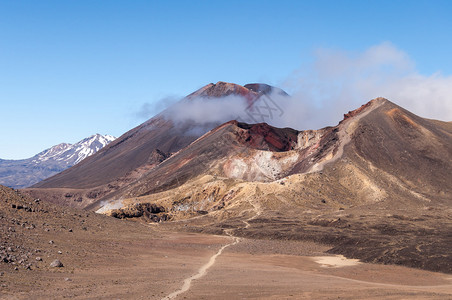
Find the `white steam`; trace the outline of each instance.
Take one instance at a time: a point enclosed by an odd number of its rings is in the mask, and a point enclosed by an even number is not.
[[[301,130],[314,129],[335,125],[343,118],[343,114],[360,106],[377,97],[384,97],[422,117],[452,121],[452,76],[444,76],[440,72],[428,76],[422,75],[415,69],[415,65],[405,52],[386,42],[372,47],[361,53],[354,54],[340,51],[318,50],[313,63],[298,70],[281,85],[292,96],[288,97],[276,93],[259,98],[251,109],[246,99],[239,96],[229,96],[218,99],[199,98],[185,99],[169,107],[163,114],[177,123],[190,122],[197,125],[192,130],[199,130],[201,134],[217,125],[234,119],[240,121],[250,123],[265,122],[278,127],[289,127]]]
[[[159,101],[152,103],[144,103],[140,108],[135,114],[138,117],[144,119],[148,119],[153,116],[159,113],[163,110],[173,105],[180,100],[181,97],[173,96],[169,96],[164,98]]]
[[[242,98],[242,97],[230,95],[225,97],[212,99],[201,97],[188,99],[184,99],[175,105],[171,106],[165,111],[165,115],[177,122],[184,123],[191,120],[197,124],[212,123],[218,122],[223,123],[235,119],[243,114],[247,106],[246,99]]]

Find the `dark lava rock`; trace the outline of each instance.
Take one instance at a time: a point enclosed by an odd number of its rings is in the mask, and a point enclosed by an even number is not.
[[[152,219],[154,214],[165,212],[165,208],[154,204],[148,203],[135,203],[135,204],[119,209],[115,209],[111,211],[111,216],[122,219],[123,218],[132,218],[145,216]]]

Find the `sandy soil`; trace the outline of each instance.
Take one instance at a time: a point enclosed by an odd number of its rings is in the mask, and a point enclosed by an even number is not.
[[[83,257],[70,258],[69,256],[79,256],[75,249],[68,251],[58,256],[64,264],[63,268],[47,268],[43,262],[33,270],[14,270],[12,266],[0,265],[0,269],[3,274],[0,278],[1,291],[0,299],[59,299],[63,298],[80,299],[159,299],[177,289],[182,285],[182,281],[196,272],[227,240],[223,237],[172,233],[159,234],[151,233],[147,228],[142,229],[149,232],[139,235],[134,234],[128,238],[122,236],[114,238],[114,242],[106,240],[91,243]],[[63,241],[55,240],[56,249],[67,249],[66,245],[62,245]],[[82,258],[83,262],[76,262],[77,258]]]
[[[312,259],[323,267],[339,267],[352,266],[360,264],[359,260],[357,259],[348,259],[345,257],[341,255],[336,255],[334,256],[323,256],[313,257]]]
[[[248,240],[224,249],[206,269],[205,267],[222,246],[230,244],[231,238],[205,235],[165,232],[151,238],[118,242],[114,245],[115,251],[106,251],[99,245],[99,253],[86,258],[85,264],[79,266],[68,263],[66,267],[56,270],[46,269],[29,271],[25,270],[14,271],[3,267],[1,299],[45,299],[64,298],[87,299],[160,299],[180,290],[186,278],[192,278],[189,288],[173,299],[260,299],[341,298],[346,299],[379,298],[383,297],[391,299],[416,296],[426,299],[452,298],[452,276],[402,267],[366,264],[362,264],[337,268],[325,268],[323,264],[315,262],[315,257],[307,255],[322,253],[325,247],[311,243],[292,242],[291,248],[297,248],[301,255],[277,254],[250,254],[248,248],[258,247],[264,252],[285,252],[275,248],[284,247],[281,243],[273,244],[260,241]]]
[[[349,262],[343,258],[328,254],[329,247],[310,241],[292,241],[233,237],[233,229],[224,231],[232,236],[174,231],[174,224],[143,224],[70,209],[64,209],[43,203],[35,203],[11,190],[5,190],[0,203],[0,250],[15,258],[11,263],[0,262],[0,299],[165,299],[253,299],[398,299],[403,298],[452,299],[452,278],[450,274],[437,273],[404,267],[363,263],[341,266],[316,260],[320,257]],[[239,222],[245,227],[256,222],[254,216],[260,211],[258,206],[251,205],[255,214]],[[49,263],[58,258],[65,265],[61,268],[51,268]],[[18,204],[25,205],[30,209],[17,209]]]
[[[235,246],[233,238],[209,235],[160,231],[157,227],[147,228],[143,226],[144,235],[135,233],[128,239],[120,235],[110,244],[105,241],[84,258],[82,264],[76,264],[66,259],[66,266],[60,269],[38,268],[34,270],[21,270],[15,271],[4,264],[0,264],[1,299],[59,299],[63,298],[86,299],[162,299],[174,293],[170,299],[328,299],[382,299],[397,299],[407,297],[419,297],[425,299],[447,299],[452,297],[452,276],[445,274],[394,266],[376,265],[363,263],[340,267],[327,267],[322,263],[316,263],[316,257],[324,252],[325,247],[311,242],[289,242],[287,249],[282,241],[269,241],[242,239]],[[180,293],[185,281],[191,277],[189,287]]]

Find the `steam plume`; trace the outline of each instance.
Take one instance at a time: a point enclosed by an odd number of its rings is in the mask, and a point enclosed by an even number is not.
[[[292,95],[289,97],[274,93],[265,98],[259,99],[254,108],[250,108],[247,101],[239,96],[229,96],[214,100],[203,98],[185,99],[170,107],[162,114],[178,123],[191,122],[198,125],[201,131],[212,128],[216,125],[234,119],[248,123],[265,122],[278,127],[289,127],[301,130],[319,128],[336,125],[342,118],[344,113],[354,109],[376,97],[384,97],[409,110],[423,117],[448,121],[452,121],[452,76],[445,76],[438,72],[428,76],[420,74],[416,69],[414,63],[406,53],[387,42],[369,48],[361,53],[351,53],[321,49],[316,51],[314,62],[295,71],[281,86]]]

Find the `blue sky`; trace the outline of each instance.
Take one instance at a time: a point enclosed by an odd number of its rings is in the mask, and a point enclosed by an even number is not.
[[[378,45],[389,45],[392,54],[401,53],[404,61],[412,64],[408,73],[419,76],[425,84],[435,81],[437,91],[448,85],[452,71],[452,17],[452,1],[160,1],[12,1],[0,1],[0,159],[27,158],[53,145],[63,142],[73,143],[94,133],[110,134],[118,136],[144,121],[139,113],[145,103],[153,105],[165,97],[181,97],[210,82],[225,81],[241,84],[260,81],[294,90],[294,75],[307,70],[315,72],[312,66],[324,58],[319,52],[335,53],[333,57],[347,58],[352,61]]]

